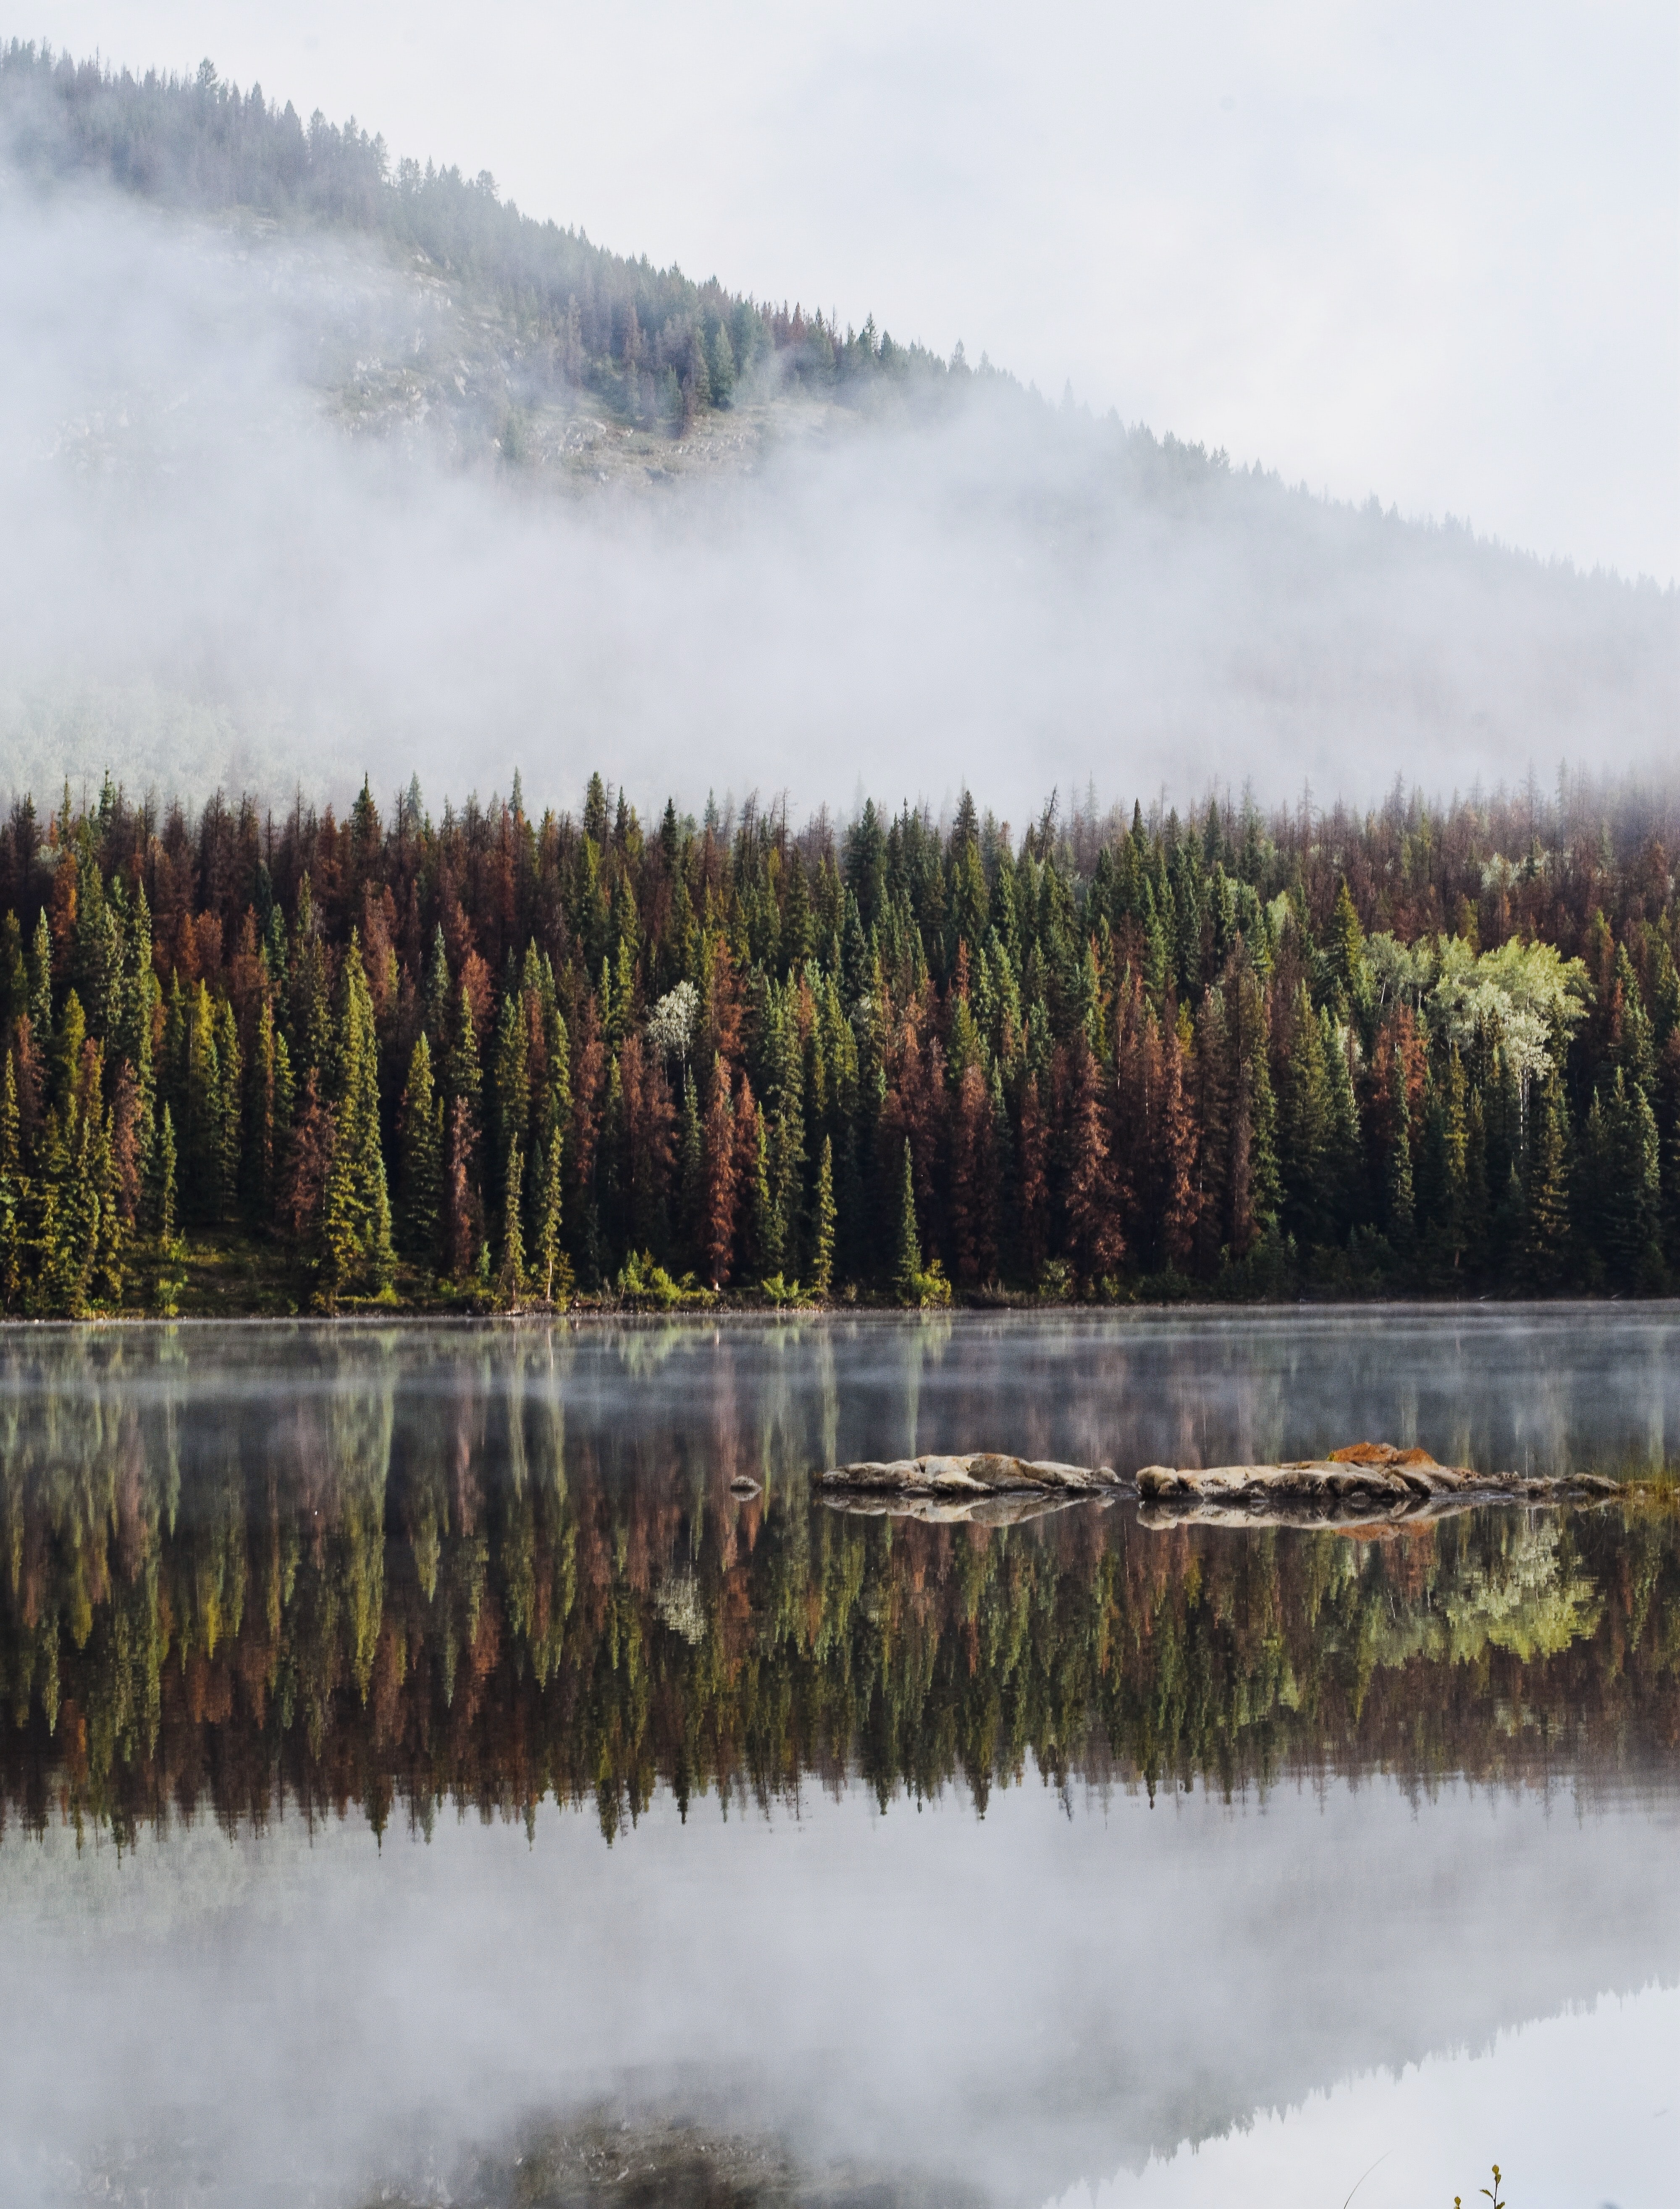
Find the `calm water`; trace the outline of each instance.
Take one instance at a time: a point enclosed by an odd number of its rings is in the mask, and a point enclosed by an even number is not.
[[[1476,1513],[1400,1535],[1143,1526],[1129,1506],[1081,1505],[1009,1530],[855,1517],[811,1500],[809,1472],[846,1457],[985,1446],[1119,1466],[1299,1455],[1369,1436],[1493,1469],[1648,1473],[1680,1468],[1680,1312],[1649,1307],[599,1328],[257,1327],[0,1333],[0,2204],[538,2204],[564,2201],[1342,2204],[1450,2203],[1502,2162],[1512,2205],[1671,2201],[1680,2136],[1680,1514],[1656,1501],[1594,1513]]]

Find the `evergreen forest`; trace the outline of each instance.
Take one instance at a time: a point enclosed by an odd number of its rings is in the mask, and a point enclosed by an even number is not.
[[[401,263],[438,272],[507,322],[518,339],[517,370],[506,395],[527,405],[566,388],[586,391],[626,422],[682,430],[713,406],[727,408],[738,382],[773,358],[778,379],[854,402],[892,386],[934,392],[971,374],[960,356],[948,363],[918,344],[897,344],[870,319],[842,332],[834,314],[774,304],[598,247],[579,230],[533,219],[501,197],[488,172],[467,178],[456,166],[390,160],[383,140],[349,120],[340,126],[223,81],[208,60],[189,79],[150,70],[139,77],[15,40],[0,47],[0,139],[21,173],[45,183],[98,182],[165,208],[211,215],[238,209],[267,222],[362,236]]]
[[[1680,1271],[1680,906],[1665,842],[1675,824],[1647,803],[1523,797],[1433,808],[1401,793],[1369,816],[1219,804],[1164,816],[1046,810],[1019,837],[964,795],[946,824],[914,807],[793,824],[758,804],[647,822],[596,775],[578,813],[527,814],[521,792],[430,817],[412,785],[383,815],[366,785],[349,810],[132,803],[108,780],[94,802],[15,803],[0,846],[0,1304],[19,1315],[214,1309],[455,1308],[980,1302],[1662,1291]]]

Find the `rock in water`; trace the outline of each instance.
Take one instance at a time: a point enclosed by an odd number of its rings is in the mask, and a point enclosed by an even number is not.
[[[1423,1450],[1365,1442],[1337,1451],[1322,1460],[1267,1466],[1242,1465],[1189,1470],[1153,1465],[1139,1469],[1135,1487],[1147,1522],[1164,1525],[1184,1519],[1319,1523],[1420,1517],[1495,1501],[1556,1503],[1602,1500],[1620,1491],[1616,1483],[1590,1473],[1551,1479],[1441,1466]]]
[[[964,1455],[930,1454],[887,1461],[861,1461],[833,1468],[816,1475],[816,1486],[856,1495],[870,1494],[963,1497],[1003,1494],[1097,1494],[1121,1490],[1125,1485],[1109,1466],[1090,1468],[984,1452]]]

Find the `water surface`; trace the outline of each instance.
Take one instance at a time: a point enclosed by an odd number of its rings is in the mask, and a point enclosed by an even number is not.
[[[1528,2203],[1661,2199],[1677,2122],[1652,2084],[1680,2069],[1680,1526],[1659,1502],[1585,1513],[1480,1512],[1373,1541],[1329,1532],[1143,1527],[1128,1506],[1084,1505],[1007,1530],[848,1516],[811,1498],[810,1472],[845,1457],[985,1446],[1130,1468],[1304,1454],[1370,1436],[1495,1470],[1659,1472],[1680,1451],[1680,1315],[1651,1307],[673,1326],[226,1327],[0,1331],[0,2199],[294,2203],[648,2199],[1340,2201],[1370,2164],[1362,2202],[1470,2195],[1496,2156]]]

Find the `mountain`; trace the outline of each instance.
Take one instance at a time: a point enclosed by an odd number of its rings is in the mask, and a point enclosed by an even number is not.
[[[346,796],[366,772],[389,791],[417,767],[433,792],[507,785],[517,765],[533,798],[570,798],[597,763],[648,800],[785,789],[798,805],[952,797],[964,773],[1023,817],[1057,785],[1191,796],[1228,784],[1373,799],[1400,774],[1441,789],[1549,776],[1558,761],[1662,776],[1680,752],[1680,600],[1673,592],[1544,563],[1445,526],[1328,502],[1201,448],[1045,400],[997,370],[621,256],[500,200],[491,178],[389,160],[382,140],[221,83],[208,63],[192,81],[115,74],[15,44],[0,53],[0,466],[12,526],[0,548],[0,780],[42,793],[103,775],[207,794],[220,785]]]

